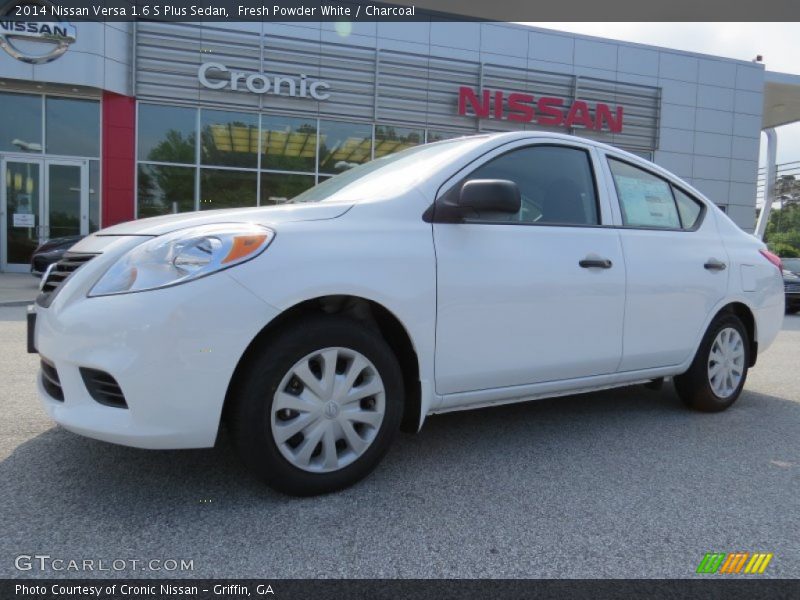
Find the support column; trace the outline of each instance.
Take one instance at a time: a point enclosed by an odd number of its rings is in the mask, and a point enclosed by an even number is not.
[[[774,128],[768,128],[764,130],[767,138],[767,147],[764,200],[764,203],[756,226],[755,235],[758,239],[763,239],[771,210],[772,204],[775,200],[775,191],[777,175],[777,134]]]
[[[104,91],[102,105],[102,227],[106,227],[135,218],[135,98]]]

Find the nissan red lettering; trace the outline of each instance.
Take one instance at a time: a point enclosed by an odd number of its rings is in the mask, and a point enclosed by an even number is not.
[[[561,98],[544,96],[539,97],[529,94],[486,89],[478,91],[462,85],[459,89],[458,102],[458,114],[464,116],[473,116],[480,119],[492,117],[499,120],[503,119],[518,122],[535,122],[543,126],[579,127],[596,130],[606,130],[612,133],[622,133],[624,111],[622,106],[611,107],[604,103],[592,103],[580,100],[568,104]]]

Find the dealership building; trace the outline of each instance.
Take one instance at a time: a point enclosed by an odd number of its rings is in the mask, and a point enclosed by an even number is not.
[[[800,77],[768,72],[762,64],[508,24],[434,21],[408,23],[66,23],[0,23],[0,271],[27,270],[31,252],[41,239],[86,233],[121,221],[175,212],[280,203],[323,180],[360,163],[418,144],[481,132],[531,130],[566,132],[600,140],[650,159],[687,180],[727,212],[745,230],[754,231],[757,174],[761,132],[800,119]]]

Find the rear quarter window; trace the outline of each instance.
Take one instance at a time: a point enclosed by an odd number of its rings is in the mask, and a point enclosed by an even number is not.
[[[674,197],[677,205],[681,222],[682,228],[688,230],[693,229],[699,225],[703,211],[703,204],[699,201],[685,193],[677,187],[673,186]]]

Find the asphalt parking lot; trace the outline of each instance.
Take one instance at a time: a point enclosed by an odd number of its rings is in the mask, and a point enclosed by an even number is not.
[[[430,418],[419,435],[403,435],[378,470],[358,486],[331,496],[299,500],[275,494],[243,471],[225,438],[218,449],[187,451],[146,451],[114,446],[73,435],[50,423],[34,395],[38,357],[25,354],[24,307],[0,308],[0,577],[171,576],[214,577],[565,577],[570,578],[691,577],[705,552],[761,551],[775,554],[764,576],[800,578],[800,316],[787,317],[778,341],[759,360],[738,403],[724,414],[708,415],[685,411],[669,384],[657,393],[638,387]],[[141,571],[91,572],[16,570],[15,556],[40,553],[67,560],[193,560],[192,572]]]

